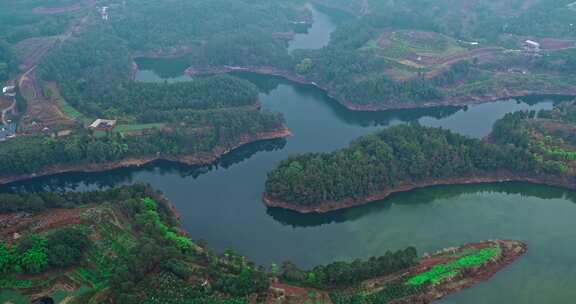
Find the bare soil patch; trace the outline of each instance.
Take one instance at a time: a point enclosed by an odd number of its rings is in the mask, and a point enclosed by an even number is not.
[[[390,40],[393,34],[393,30],[389,29],[387,30],[385,30],[381,35],[378,40],[378,46],[383,49],[389,46],[390,46],[391,42]]]
[[[561,39],[553,38],[544,38],[539,40],[542,49],[551,50],[556,50],[561,49],[572,48],[576,47],[576,40]]]
[[[80,215],[84,209],[76,208],[74,209],[53,209],[45,211],[36,215],[22,212],[18,213],[0,214],[0,239],[12,239],[15,232],[21,235],[26,232],[41,232],[69,225],[80,224]]]
[[[64,129],[68,129],[74,125],[74,121],[67,117],[61,112],[56,101],[46,97],[36,78],[34,71],[21,76],[19,84],[20,89],[23,96],[27,102],[27,110],[25,114],[22,118],[20,127],[23,134],[30,134],[40,132],[51,132]]]
[[[311,288],[305,288],[299,287],[278,283],[272,283],[269,291],[269,295],[266,301],[266,304],[284,303],[297,304],[316,303],[331,304],[332,302],[327,292]]]

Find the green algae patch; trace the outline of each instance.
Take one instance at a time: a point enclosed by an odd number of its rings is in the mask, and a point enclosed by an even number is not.
[[[440,283],[445,280],[457,276],[463,269],[468,268],[477,267],[482,265],[501,254],[501,249],[498,247],[491,247],[482,249],[472,254],[462,256],[454,261],[448,263],[436,265],[427,271],[408,279],[407,284],[414,286],[419,286],[430,283],[430,284],[435,285]]]

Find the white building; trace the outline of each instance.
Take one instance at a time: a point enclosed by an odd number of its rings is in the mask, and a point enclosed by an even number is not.
[[[4,94],[10,91],[14,91],[15,90],[15,86],[7,86],[3,87],[2,93]]]
[[[14,86],[6,86],[2,88],[2,93],[6,96],[14,97],[16,95],[15,91],[16,87]]]
[[[89,127],[89,128],[99,130],[109,130],[113,129],[116,125],[117,121],[116,120],[96,119]]]
[[[105,20],[109,20],[109,15],[108,11],[109,7],[107,6],[103,6],[105,7],[102,7],[100,11],[102,19]]]
[[[540,43],[537,42],[532,40],[526,40],[524,43],[526,49],[530,51],[539,52],[541,47]]]

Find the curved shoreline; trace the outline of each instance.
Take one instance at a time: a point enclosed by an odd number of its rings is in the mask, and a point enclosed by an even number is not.
[[[429,287],[420,294],[403,299],[390,302],[394,304],[420,304],[429,303],[440,300],[446,297],[472,287],[482,282],[487,282],[496,274],[515,262],[528,251],[528,245],[522,241],[502,240],[493,240],[475,243],[471,243],[455,248],[449,248],[442,250],[437,254],[424,258],[419,266],[413,268],[422,272],[422,265],[428,264],[427,261],[434,261],[437,256],[441,256],[447,253],[455,252],[463,252],[469,249],[478,249],[497,246],[502,250],[502,254],[500,258],[494,261],[489,262],[473,270],[468,274],[460,276],[452,280],[447,280],[439,284]],[[424,269],[432,269],[430,265]],[[409,273],[415,270],[408,270]]]
[[[254,135],[248,134],[244,135],[239,138],[238,143],[229,148],[217,147],[210,153],[202,153],[174,156],[158,155],[127,158],[119,161],[104,163],[72,164],[50,166],[31,174],[25,174],[5,176],[0,176],[0,185],[4,185],[20,181],[41,177],[65,173],[90,173],[107,171],[121,168],[140,167],[158,160],[164,160],[177,162],[189,165],[206,165],[214,162],[223,156],[245,145],[256,142],[261,141],[288,137],[293,135],[286,125],[281,125],[283,126],[275,131],[261,132]]]
[[[263,194],[263,201],[266,206],[270,208],[280,208],[294,211],[303,214],[316,213],[321,214],[368,204],[373,202],[382,200],[393,194],[398,193],[411,191],[417,189],[438,186],[481,184],[509,182],[524,182],[564,188],[571,190],[576,190],[576,177],[572,176],[567,176],[563,178],[552,176],[539,176],[524,174],[515,174],[508,172],[497,172],[480,176],[458,177],[416,182],[405,182],[398,186],[382,190],[371,195],[357,198],[350,198],[338,201],[328,201],[320,203],[314,206],[301,206],[291,203],[278,200],[272,198],[266,193]]]
[[[557,89],[519,90],[511,89],[501,90],[494,94],[481,96],[475,95],[469,95],[457,97],[445,98],[435,102],[412,103],[368,104],[357,104],[344,99],[337,96],[336,92],[328,87],[309,80],[302,76],[290,71],[284,70],[269,66],[222,66],[218,67],[190,67],[185,70],[185,74],[192,77],[196,76],[214,74],[223,74],[233,72],[249,72],[259,74],[280,77],[301,84],[314,86],[323,91],[332,99],[350,111],[369,112],[375,112],[391,110],[410,109],[420,109],[450,106],[467,106],[498,101],[504,99],[542,95],[543,96],[576,96],[576,86],[566,89]]]

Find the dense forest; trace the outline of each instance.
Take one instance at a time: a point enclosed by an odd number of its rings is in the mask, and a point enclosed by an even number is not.
[[[496,145],[458,135],[446,130],[425,127],[418,125],[403,125],[390,128],[355,140],[347,148],[331,153],[311,153],[291,156],[269,174],[266,184],[266,194],[270,199],[303,206],[311,206],[330,201],[339,201],[351,198],[363,198],[386,189],[391,189],[404,183],[416,183],[426,181],[435,181],[447,178],[477,176],[497,171],[506,170],[513,172],[542,172],[554,174],[563,174],[562,170],[553,162],[539,160],[537,156],[521,146]]]
[[[130,54],[123,41],[103,30],[94,29],[74,41],[67,42],[49,55],[41,65],[43,79],[56,81],[60,85],[63,97],[72,105],[82,112],[95,116],[101,116],[131,120],[144,121],[143,117],[154,117],[156,112],[191,110],[202,110],[235,107],[255,104],[258,92],[256,87],[245,81],[229,76],[218,76],[199,78],[194,81],[171,84],[165,83],[139,83],[131,80],[132,66]]]
[[[285,1],[275,0],[248,0],[173,1],[169,5],[156,1],[139,1],[133,0],[124,2],[123,6],[112,8],[112,25],[120,37],[127,41],[131,49],[141,51],[169,52],[183,48],[193,51],[199,48],[197,55],[214,64],[270,63],[287,59],[286,45],[284,41],[275,38],[275,34],[290,32],[293,26],[290,22],[302,20],[307,15],[299,8],[306,2],[298,0]]]

